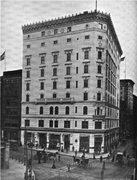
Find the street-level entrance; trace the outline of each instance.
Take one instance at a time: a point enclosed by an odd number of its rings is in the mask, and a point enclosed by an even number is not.
[[[100,153],[101,151],[102,137],[103,136],[95,136],[95,138],[94,143],[95,141],[94,146],[94,152],[96,153]]]
[[[57,147],[57,143],[60,143],[60,135],[54,134],[50,134],[49,137],[49,149],[55,149],[59,148]]]
[[[39,144],[41,148],[47,147],[46,146],[47,140],[47,134],[45,133],[39,133]]]
[[[70,147],[70,135],[64,135],[64,149],[69,149]]]
[[[86,152],[89,152],[89,136],[81,136],[80,139],[80,147],[79,151],[81,152],[85,149]]]

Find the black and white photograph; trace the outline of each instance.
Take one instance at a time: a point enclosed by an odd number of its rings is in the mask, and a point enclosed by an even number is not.
[[[1,157],[0,172],[0,176],[1,180],[137,180],[137,0],[26,0],[1,0],[0,3],[0,112],[0,153]]]

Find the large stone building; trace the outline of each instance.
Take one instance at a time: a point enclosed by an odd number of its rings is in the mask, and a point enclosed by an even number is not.
[[[1,111],[2,131],[2,136],[7,139],[17,140],[20,139],[21,135],[21,129],[20,131],[21,123],[21,102],[22,84],[22,70],[16,70],[12,71],[7,71],[3,73],[1,84],[2,91],[1,96],[2,107]]]
[[[39,145],[54,149],[57,145],[58,142],[63,148],[72,150],[72,147],[80,151],[84,148],[89,152],[94,152],[103,151],[110,146],[110,144],[117,140],[119,135],[119,111],[120,85],[119,81],[120,67],[120,59],[122,52],[110,15],[101,13],[96,11],[86,12],[62,18],[23,26],[23,64],[22,97],[22,120],[21,125],[22,131],[21,136],[22,144],[24,141],[24,131],[26,125],[28,140],[34,141],[38,141]]]
[[[119,121],[120,129],[120,139],[125,137],[125,136],[133,134],[133,90],[134,82],[132,80],[128,79],[122,79],[124,80],[120,80],[120,123]]]

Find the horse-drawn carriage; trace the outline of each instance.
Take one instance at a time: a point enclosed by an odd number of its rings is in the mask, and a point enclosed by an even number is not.
[[[80,167],[84,167],[84,168],[92,166],[91,165],[89,161],[89,158],[73,156],[73,160],[74,164],[78,165]]]

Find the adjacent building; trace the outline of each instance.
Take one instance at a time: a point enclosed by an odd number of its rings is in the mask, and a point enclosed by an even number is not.
[[[124,138],[125,136],[133,134],[133,90],[134,82],[130,79],[122,79],[124,80],[120,80],[120,138]]]
[[[25,25],[22,27],[23,35],[23,63],[22,86],[22,99],[21,138],[22,143],[24,143],[24,131],[26,127],[28,140],[35,142],[38,141],[39,146],[44,146],[48,148],[55,149],[57,148],[57,144],[60,144],[63,149],[70,149],[71,151],[74,145],[74,149],[80,151],[84,148],[89,152],[103,152],[107,150],[113,142],[118,140],[119,134],[119,115],[120,93],[120,84],[119,80],[120,76],[120,58],[122,54],[122,50],[117,37],[110,15],[95,11],[85,12],[63,18],[59,18],[54,20]]]
[[[2,136],[7,139],[16,140],[20,139],[21,133],[20,126],[21,128],[21,102],[22,84],[22,70],[16,70],[14,71],[7,71],[3,73],[1,84],[2,91],[1,96],[2,107],[1,110],[2,132]]]

